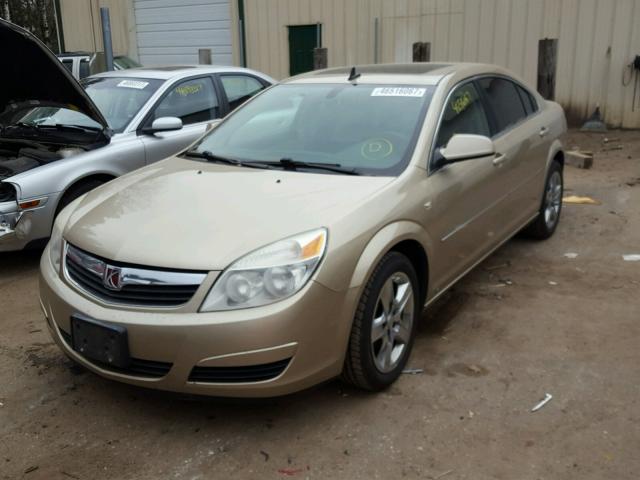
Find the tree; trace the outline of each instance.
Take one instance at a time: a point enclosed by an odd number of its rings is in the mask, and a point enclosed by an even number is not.
[[[59,53],[61,49],[58,38],[58,25],[56,15],[56,11],[54,3],[57,0],[0,0],[0,15],[4,18],[28,30],[36,36],[52,50]]]

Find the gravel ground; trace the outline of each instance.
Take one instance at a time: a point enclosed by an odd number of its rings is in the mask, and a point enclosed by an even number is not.
[[[566,145],[596,152],[593,170],[565,169],[568,194],[589,195],[601,205],[565,205],[557,235],[542,244],[515,238],[480,265],[425,314],[409,365],[424,372],[403,377],[388,391],[375,395],[358,392],[333,381],[297,395],[267,400],[220,400],[155,392],[110,382],[71,365],[49,339],[37,302],[38,251],[0,255],[0,479],[119,479],[302,478],[541,479],[640,479],[640,262],[623,261],[622,254],[640,253],[640,132],[614,132],[605,135],[570,132]],[[549,392],[554,398],[535,414],[530,410]]]

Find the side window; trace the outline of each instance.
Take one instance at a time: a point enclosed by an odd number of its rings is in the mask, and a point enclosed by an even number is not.
[[[206,77],[185,80],[172,87],[168,94],[164,97],[156,107],[150,119],[148,120],[147,125],[150,125],[155,119],[168,116],[180,118],[185,126],[186,125],[205,121],[221,117],[218,99],[211,78]]]
[[[228,98],[230,110],[233,110],[249,99],[251,97],[265,88],[265,86],[255,78],[245,75],[221,75],[220,78],[227,97]]]
[[[525,89],[519,86],[517,86],[518,91],[525,108],[527,115],[532,114],[538,110],[537,104],[533,96]]]
[[[504,130],[523,119],[527,114],[516,85],[512,81],[497,77],[481,78],[478,82],[485,94],[488,102],[495,116],[497,131],[492,133],[498,133]]]
[[[62,62],[63,66],[71,73],[73,74],[73,60],[71,59],[63,59]]]
[[[477,91],[473,83],[469,82],[457,88],[449,97],[447,101],[439,128],[436,141],[436,150],[445,146],[453,135],[463,133],[490,136],[490,129],[486,113]]]
[[[79,78],[81,79],[86,77],[90,75],[90,64],[88,59],[82,58],[81,60],[80,58],[79,69]]]

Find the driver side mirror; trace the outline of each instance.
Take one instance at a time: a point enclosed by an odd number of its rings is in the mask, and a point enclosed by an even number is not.
[[[154,120],[151,126],[143,129],[142,132],[146,134],[150,134],[152,135],[159,132],[179,130],[183,128],[183,124],[181,119],[177,117],[170,117],[161,117]]]
[[[489,156],[495,154],[495,148],[492,140],[486,136],[471,134],[454,134],[445,147],[441,148],[437,154],[438,156],[435,163],[436,168],[449,164]]]

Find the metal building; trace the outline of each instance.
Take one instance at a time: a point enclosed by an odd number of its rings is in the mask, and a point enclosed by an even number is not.
[[[615,127],[640,128],[640,57],[637,71],[632,68],[634,58],[640,54],[640,0],[85,0],[89,5],[114,6],[125,27],[112,20],[117,37],[113,45],[128,47],[128,53],[145,64],[197,62],[197,48],[212,48],[213,62],[243,64],[280,78],[312,68],[314,47],[326,47],[329,66],[390,62],[409,62],[415,59],[438,61],[465,61],[495,63],[511,69],[528,83],[564,106],[569,119],[575,123],[583,121],[599,105],[606,122]],[[80,36],[82,11],[80,0],[61,0],[66,44],[70,45],[67,24],[74,24],[72,35]]]
[[[412,62],[414,42],[427,42],[431,61],[464,61],[493,63],[505,66],[519,75],[531,86],[550,89],[549,95],[563,105],[569,119],[575,122],[583,120],[599,105],[608,125],[632,128],[640,128],[640,86],[634,86],[640,75],[629,67],[636,55],[640,55],[640,0],[244,0],[246,52],[248,65],[278,78],[297,72],[296,41],[304,48],[306,39],[297,31],[301,25],[319,29],[322,46],[328,49],[328,66],[383,62]]]
[[[222,65],[238,64],[234,51],[237,47],[237,42],[233,42],[233,26],[237,25],[237,4],[229,0],[60,0],[65,46],[67,50],[102,51],[99,7],[108,7],[110,11],[114,49],[117,54],[126,54],[140,61],[143,65],[192,64],[198,63],[198,49],[209,49],[213,52],[212,63]]]

